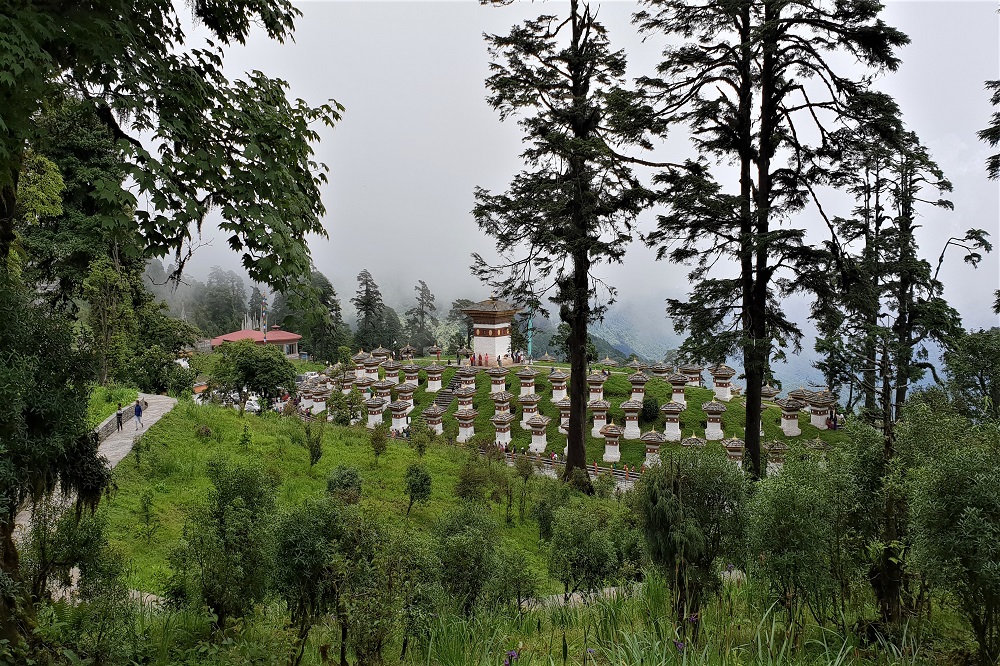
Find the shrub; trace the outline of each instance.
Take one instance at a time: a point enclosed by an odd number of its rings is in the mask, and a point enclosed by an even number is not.
[[[275,529],[275,587],[279,597],[287,603],[297,635],[295,665],[299,662],[311,627],[322,616],[337,611],[341,592],[348,582],[348,566],[330,566],[330,562],[344,557],[342,543],[351,541],[344,538],[350,524],[357,522],[357,516],[347,513],[344,506],[328,498],[314,498],[294,507],[280,518]]]
[[[1000,577],[1000,515],[996,509],[1000,504],[1000,468],[996,465],[996,445],[977,440],[975,434],[941,455],[940,460],[921,468],[913,497],[912,524],[915,562],[930,582],[955,596],[962,613],[971,625],[978,646],[980,664],[996,664],[1000,658]]]
[[[659,415],[660,404],[658,399],[654,396],[646,395],[643,400],[640,416],[640,421],[647,423],[651,423],[656,421]]]
[[[430,474],[424,466],[419,464],[411,464],[407,469],[405,476],[405,484],[406,492],[410,498],[409,504],[406,513],[407,516],[415,503],[420,503],[425,502],[430,498],[431,492],[432,479]]]
[[[614,475],[609,472],[603,472],[598,475],[593,482],[594,492],[598,498],[609,499],[614,495],[617,485]]]
[[[389,440],[389,428],[384,422],[377,425],[370,434],[370,443],[374,456],[376,466],[378,463],[378,458],[387,451]]]
[[[770,590],[773,601],[786,609],[790,620],[800,623],[803,610],[808,608],[817,622],[822,624],[833,607],[837,591],[835,581],[831,575],[833,544],[832,518],[826,496],[824,472],[816,460],[801,450],[793,449],[787,456],[782,471],[761,481],[750,505],[748,530],[749,560],[758,571]]]
[[[196,436],[201,439],[209,439],[212,435],[212,430],[207,424],[202,424],[196,427]]]
[[[248,424],[244,423],[243,430],[239,440],[239,445],[242,449],[247,450],[251,446],[252,442],[252,437],[249,428]]]
[[[495,567],[497,543],[499,528],[494,517],[479,505],[466,503],[457,510],[445,514],[434,527],[437,544],[437,555],[441,562],[442,582],[445,589],[459,603],[466,614],[471,615]]]
[[[715,565],[718,558],[725,553],[738,551],[743,538],[745,522],[746,478],[736,466],[729,462],[721,446],[714,444],[702,450],[669,450],[665,456],[661,451],[661,464],[653,467],[643,474],[638,484],[635,502],[642,519],[643,530],[651,559],[673,586],[675,613],[682,626],[687,627],[686,617],[698,617],[704,597],[718,588],[720,581]]]
[[[525,517],[526,511],[528,490],[530,481],[534,478],[535,472],[535,468],[533,462],[527,455],[522,454],[516,456],[515,460],[514,471],[516,475],[521,481],[521,487],[519,497],[519,517],[522,522]]]
[[[555,510],[566,503],[571,493],[570,489],[563,483],[549,479],[543,479],[536,503],[532,508],[531,514],[538,522],[540,539],[549,541],[552,537],[552,527]]]
[[[610,516],[602,505],[578,499],[555,510],[552,523],[552,535],[549,548],[549,572],[564,585],[564,595],[567,600],[570,595],[578,591],[588,593],[600,588],[618,568],[618,557],[608,526]]]
[[[528,563],[529,559],[528,554],[522,549],[512,543],[504,543],[497,553],[495,566],[484,593],[491,602],[511,606],[513,610],[520,612],[526,603],[538,593],[543,579],[542,575]]]
[[[327,480],[327,493],[346,504],[355,504],[359,502],[362,492],[362,478],[358,469],[350,466],[339,465],[329,473]]]
[[[170,556],[172,574],[169,583],[169,594],[176,603],[199,600],[209,607],[215,616],[215,627],[224,629],[228,620],[246,615],[267,593],[272,569],[271,534],[269,528],[274,510],[278,479],[255,466],[233,464],[223,460],[214,460],[208,464],[208,475],[213,485],[206,502],[193,508],[185,525],[183,538]]]
[[[428,447],[434,440],[436,436],[436,432],[426,424],[422,418],[417,418],[412,421],[410,428],[410,442],[417,453],[419,457],[423,457]]]
[[[480,460],[476,454],[472,453],[466,459],[459,471],[458,480],[455,487],[454,493],[456,497],[469,501],[480,502],[484,500],[489,481],[489,474],[484,463]]]
[[[320,459],[323,451],[322,444],[325,431],[324,423],[320,421],[315,423],[306,422],[304,427],[305,431],[305,444],[309,454],[310,466],[314,466]]]

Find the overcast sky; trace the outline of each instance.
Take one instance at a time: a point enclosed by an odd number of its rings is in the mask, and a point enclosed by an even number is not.
[[[453,297],[485,298],[489,291],[470,275],[471,252],[488,253],[493,243],[479,231],[470,213],[476,185],[501,191],[519,169],[520,134],[515,122],[502,123],[484,100],[488,61],[482,33],[506,33],[513,24],[533,15],[565,11],[565,2],[525,2],[502,8],[481,6],[474,0],[457,2],[303,1],[293,44],[275,44],[259,33],[246,47],[229,50],[226,62],[231,77],[254,68],[289,81],[292,95],[317,104],[333,97],[347,108],[342,121],[332,130],[324,129],[316,157],[330,166],[330,183],[323,189],[328,239],[311,239],[310,245],[317,267],[331,280],[347,307],[361,269],[369,268],[390,304],[410,304],[418,278],[426,281],[444,309]],[[984,161],[990,151],[975,138],[992,113],[983,81],[1000,77],[997,4],[993,2],[889,2],[883,18],[911,36],[899,71],[880,80],[878,86],[898,99],[909,127],[916,131],[953,183],[954,212],[925,211],[920,241],[925,256],[935,262],[945,239],[972,227],[984,228],[1000,244],[998,186],[985,178]],[[654,261],[653,252],[634,242],[623,265],[601,271],[619,289],[623,308],[648,312],[650,325],[667,331],[662,301],[687,293],[686,268]],[[968,327],[993,326],[998,319],[990,313],[991,294],[1000,284],[1000,263],[995,252],[974,271],[955,252],[942,271],[947,298],[959,309]],[[651,72],[664,42],[639,40],[630,22],[635,2],[601,2],[600,19],[608,26],[613,47],[627,49],[631,76]],[[239,259],[225,247],[224,236],[205,227],[212,245],[197,251],[191,273],[201,278],[214,263],[237,269]],[[680,131],[659,152],[679,160],[690,152]],[[821,238],[822,224],[807,213],[800,219]],[[803,321],[807,307],[801,302],[788,305],[796,319]],[[828,212],[842,215],[848,202],[833,199]],[[643,228],[649,230],[654,213],[645,215]]]

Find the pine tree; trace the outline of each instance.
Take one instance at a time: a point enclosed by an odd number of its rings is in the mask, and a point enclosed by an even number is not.
[[[990,126],[980,131],[978,135],[980,139],[986,142],[992,147],[996,147],[1000,142],[1000,110],[992,114]],[[989,157],[987,161],[987,169],[989,177],[995,180],[1000,178],[1000,152]],[[991,103],[996,107],[1000,107],[1000,80],[986,81],[986,88],[992,92]],[[995,299],[993,309],[995,313],[1000,314],[1000,288],[994,292]]]
[[[421,350],[435,343],[431,328],[437,325],[438,320],[432,313],[437,310],[434,304],[435,298],[424,281],[420,279],[414,289],[417,293],[416,298],[416,306],[406,311],[406,322],[410,343]]]
[[[355,334],[355,343],[363,349],[370,350],[376,347],[380,344],[386,309],[379,289],[368,269],[363,269],[357,277],[358,287],[355,297],[350,300],[357,312],[357,330]]]
[[[496,194],[477,188],[474,214],[481,229],[496,239],[503,263],[494,267],[475,254],[475,272],[498,287],[502,295],[524,302],[534,311],[542,311],[542,296],[558,306],[561,320],[570,327],[570,415],[566,479],[585,466],[586,358],[588,324],[602,315],[606,306],[595,305],[602,282],[590,273],[594,263],[622,261],[636,215],[649,203],[649,192],[642,187],[617,149],[623,146],[646,145],[642,127],[650,119],[623,88],[626,60],[624,52],[611,50],[608,34],[587,3],[571,0],[566,17],[545,15],[514,27],[507,36],[487,35],[493,75],[486,81],[490,102],[503,120],[519,116],[527,147],[521,156],[528,168],[514,178],[506,193]],[[609,303],[615,292],[608,287]]]
[[[827,258],[809,280],[818,297],[812,313],[823,335],[816,348],[828,354],[827,366],[844,363],[842,375],[863,402],[862,417],[879,427],[884,445],[879,466],[873,470],[880,486],[876,533],[872,535],[870,578],[884,621],[897,622],[903,617],[909,546],[907,523],[908,499],[898,486],[896,431],[911,385],[934,367],[926,361],[929,342],[947,346],[962,333],[959,313],[943,299],[943,285],[936,279],[949,247],[958,246],[967,250],[965,261],[975,266],[990,247],[984,231],[972,229],[962,238],[947,239],[935,270],[921,254],[915,236],[920,203],[951,210],[952,203],[940,197],[952,187],[914,134],[906,131],[880,138],[863,128],[842,131],[835,139],[842,145],[837,169],[832,174],[831,183],[855,196],[857,204],[849,216],[830,220],[832,234]]]
[[[247,314],[252,328],[259,328],[261,324],[262,312],[262,308],[266,309],[267,301],[261,290],[257,285],[253,285],[250,297],[247,303]]]
[[[883,130],[894,120],[895,103],[867,86],[869,76],[853,79],[835,70],[829,54],[844,50],[871,72],[893,70],[900,64],[893,50],[909,42],[906,36],[879,19],[880,4],[871,2],[824,3],[816,0],[794,3],[772,0],[738,0],[730,2],[675,0],[645,0],[646,9],[634,18],[645,33],[662,33],[683,43],[668,47],[657,77],[642,80],[666,116],[689,125],[700,159],[661,175],[667,209],[649,240],[662,258],[696,265],[689,276],[695,284],[687,300],[670,299],[667,309],[678,329],[689,331],[683,352],[699,360],[717,362],[742,352],[746,381],[746,454],[754,477],[760,477],[760,390],[773,360],[787,346],[798,348],[802,330],[782,312],[779,299],[801,288],[799,273],[818,262],[819,253],[804,242],[805,230],[784,225],[808,203],[824,174],[829,128],[837,119],[860,118]],[[737,167],[736,189],[730,192],[712,177],[710,159]],[[709,277],[710,270],[723,258],[739,266],[736,277]],[[807,144],[807,137],[818,137],[818,145]]]

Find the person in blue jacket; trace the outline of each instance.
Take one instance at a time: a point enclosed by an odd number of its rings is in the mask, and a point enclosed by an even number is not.
[[[137,399],[134,409],[135,412],[136,430],[142,429],[142,415],[143,409],[141,403],[139,399]]]

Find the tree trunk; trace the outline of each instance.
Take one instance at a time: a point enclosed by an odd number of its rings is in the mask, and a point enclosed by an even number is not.
[[[340,666],[348,666],[347,657],[347,647],[348,635],[347,618],[342,616],[339,620],[341,628],[340,655]]]
[[[591,212],[587,210],[587,200],[590,195],[586,166],[583,158],[573,154],[568,160],[568,178],[575,191],[569,205],[569,213],[571,225],[569,242],[572,249],[573,270],[568,287],[572,292],[565,294],[565,286],[560,288],[563,297],[570,296],[561,308],[561,318],[569,324],[570,380],[568,392],[571,404],[567,440],[567,453],[563,479],[569,482],[575,469],[580,468],[589,480],[589,474],[586,467],[585,426],[588,392],[586,380],[588,324],[590,316],[589,283],[591,261],[587,245],[593,221]],[[588,94],[591,73],[581,54],[582,44],[586,38],[583,31],[590,26],[579,20],[579,0],[570,0],[570,18],[572,25],[571,59],[568,65],[575,102],[572,122],[573,134],[577,139],[590,139],[594,131],[592,115],[582,102]]]
[[[738,125],[740,168],[740,251],[742,310],[741,315],[741,327],[744,333],[743,352],[747,393],[745,436],[745,455],[749,463],[752,477],[758,480],[761,476],[760,390],[763,384],[764,370],[750,337],[753,328],[752,307],[754,287],[753,226],[753,185],[751,172],[754,152],[752,148],[753,126],[752,114],[753,110],[750,34],[751,17],[749,4],[745,4],[741,13],[740,85],[738,112]]]
[[[0,270],[6,270],[8,257],[12,246],[16,239],[16,204],[17,188],[19,180],[21,156],[17,155],[13,161],[11,170],[8,175],[10,183],[0,189]]]
[[[569,397],[571,402],[567,441],[568,447],[564,472],[564,481],[570,480],[574,470],[579,468],[590,478],[586,467],[585,426],[588,391],[586,379],[587,369],[586,349],[589,307],[587,295],[587,285],[589,274],[589,263],[585,253],[574,258],[574,302],[568,323],[570,327],[569,340],[571,369],[569,387]]]
[[[15,596],[0,595],[0,640],[6,640],[13,644],[17,644],[22,638],[22,628],[23,622],[22,611],[29,609],[31,604],[18,603],[25,601]],[[21,581],[18,552],[13,538],[14,516],[10,516],[6,522],[0,523],[0,564],[3,572],[17,584]]]
[[[870,574],[870,580],[879,605],[882,621],[888,624],[894,624],[900,621],[902,613],[903,554],[899,546],[901,538],[899,507],[900,499],[892,488],[886,486],[885,503],[883,509],[882,549],[873,565]],[[892,395],[891,364],[889,356],[888,343],[884,343],[880,365],[883,439],[884,445],[881,477],[888,475],[891,462],[894,456],[894,429],[893,410],[891,401]]]

